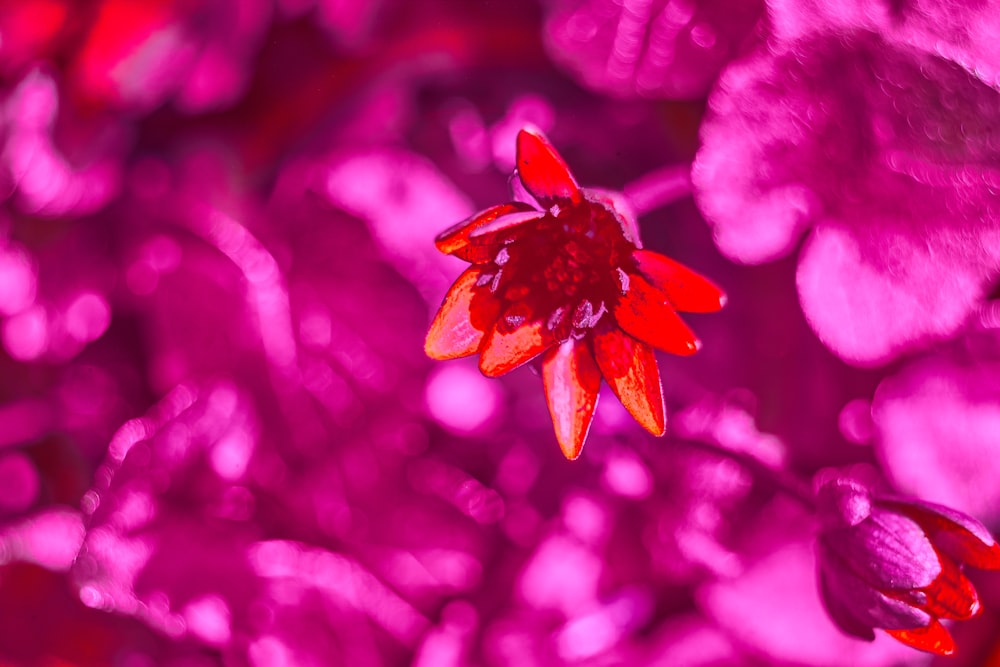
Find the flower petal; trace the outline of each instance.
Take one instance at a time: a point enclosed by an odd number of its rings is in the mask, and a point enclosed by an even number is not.
[[[926,600],[916,604],[936,617],[960,620],[968,620],[980,614],[982,610],[977,594],[972,584],[953,561],[946,556],[940,556],[942,572],[930,585],[917,591],[926,595]]]
[[[821,581],[825,582],[827,594],[841,604],[858,623],[871,627],[898,629],[919,627],[930,622],[932,616],[922,609],[916,607],[904,600],[887,595],[856,574],[849,563],[844,561],[831,547],[829,539],[821,539],[818,544]]]
[[[476,282],[482,273],[480,269],[473,267],[467,270],[460,276],[449,290],[428,332],[425,342],[425,353],[433,359],[444,360],[467,356],[475,353],[479,350],[486,332],[491,329],[499,315],[499,301],[486,289],[476,289]]]
[[[517,169],[521,180],[527,190],[546,208],[560,201],[580,202],[582,197],[579,187],[565,162],[555,149],[536,128],[524,128],[517,134]]]
[[[882,500],[879,504],[905,515],[917,522],[927,534],[936,548],[957,561],[981,569],[1000,569],[1000,546],[982,524],[971,516],[944,506],[923,502],[895,500]]]
[[[684,312],[706,313],[719,311],[725,304],[727,300],[724,291],[708,279],[680,263],[658,253],[641,249],[633,252],[633,257],[640,272],[656,288],[664,292],[667,298],[676,310]]]
[[[505,316],[500,319],[483,344],[479,367],[483,374],[490,377],[498,377],[524,364],[543,352],[556,342],[543,321],[529,321],[512,328],[505,322]]]
[[[875,506],[869,517],[855,526],[825,531],[820,541],[823,545],[845,563],[862,579],[874,588],[883,591],[893,590],[898,591],[923,588],[930,585],[941,572],[939,557],[931,543],[918,524],[907,517]]]
[[[542,362],[542,374],[547,401],[558,442],[566,458],[572,460],[579,456],[589,431],[598,400],[601,374],[586,344],[570,338],[547,353]]]
[[[843,602],[834,592],[828,580],[829,576],[827,569],[820,567],[820,592],[823,603],[832,619],[839,628],[846,633],[867,641],[873,641],[875,637],[873,628],[857,618],[848,605]]]
[[[888,634],[903,643],[914,648],[943,656],[952,655],[955,651],[954,639],[938,620],[933,618],[929,626],[910,630],[885,630]]]
[[[627,293],[620,298],[614,306],[614,315],[622,329],[632,336],[661,350],[674,354],[685,356],[693,354],[700,348],[700,342],[696,336],[678,315],[666,298],[665,294],[646,281],[642,276],[629,275]]]
[[[541,219],[547,214],[543,211],[531,210],[503,215],[471,231],[469,238],[474,243],[485,243],[490,239],[494,239],[502,232],[508,231],[525,223]],[[495,239],[493,243],[500,242]]]
[[[494,253],[482,248],[485,242],[475,243],[469,239],[474,233],[486,226],[496,227],[499,219],[506,221],[498,228],[507,230],[534,218],[511,218],[534,210],[529,205],[515,202],[495,206],[480,212],[469,218],[453,226],[436,237],[435,242],[436,246],[442,253],[454,255],[465,261],[476,263],[484,262],[492,259]]]
[[[593,337],[594,357],[603,376],[623,405],[640,424],[655,436],[661,436],[665,431],[666,418],[659,373],[653,349],[617,328],[607,328],[602,332],[595,333]]]

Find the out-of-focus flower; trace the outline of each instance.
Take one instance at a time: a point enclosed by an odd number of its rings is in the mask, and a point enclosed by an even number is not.
[[[232,104],[245,90],[249,70],[246,66],[270,21],[271,4],[260,0],[228,0],[212,3],[192,3],[179,0],[156,0],[148,2],[129,0],[102,0],[93,10],[93,17],[70,71],[73,88],[78,97],[91,105],[120,107],[148,111],[173,96],[179,109],[193,113],[215,110]]]
[[[8,75],[20,67],[38,57],[48,55],[61,32],[65,29],[70,5],[69,0],[23,0],[16,2],[8,2],[0,3],[0,33],[3,37],[0,47],[0,74]]]
[[[698,592],[699,604],[732,641],[754,657],[752,664],[773,665],[809,665],[813,667],[898,667],[924,664],[919,654],[886,636],[879,636],[871,643],[858,641],[840,631],[824,610],[816,584],[816,556],[810,542],[802,536],[808,531],[801,515],[793,516],[771,504],[755,526],[753,543],[744,547],[758,554],[738,576],[707,583]],[[779,536],[772,534],[775,528],[783,533]]]
[[[721,397],[707,397],[686,407],[674,422],[674,433],[681,437],[707,443],[724,450],[747,456],[768,467],[778,469],[786,464],[787,452],[784,443],[774,436],[758,430],[749,406],[741,406],[740,399],[747,399],[746,393],[735,393]]]
[[[1000,86],[1000,45],[996,38],[1000,25],[1000,15],[990,2],[957,2],[944,0],[909,0],[904,3],[887,3],[882,0],[769,0],[770,26],[776,36],[783,40],[789,40],[814,30],[816,26],[828,25],[844,31],[863,29],[876,32],[889,43],[904,45],[951,60],[994,88]]]
[[[78,146],[65,146],[57,141],[61,101],[58,82],[49,71],[38,68],[25,75],[4,101],[3,110],[6,122],[6,134],[0,158],[0,172],[4,181],[9,180],[19,209],[31,215],[53,218],[91,214],[102,208],[119,193],[122,174],[121,155],[127,132],[109,122],[104,123],[84,120],[71,111],[62,113],[61,134],[79,137]]]
[[[308,12],[314,12],[316,21],[339,46],[351,49],[357,49],[364,45],[371,36],[372,29],[377,27],[376,18],[386,3],[382,0],[355,2],[340,0],[277,0],[277,9],[286,17],[297,17]]]
[[[954,653],[954,641],[940,619],[968,620],[981,612],[977,593],[960,568],[965,565],[987,569],[1000,569],[1000,547],[982,524],[970,516],[939,505],[874,496],[864,484],[850,478],[834,477],[821,485],[816,496],[823,527],[818,540],[821,596],[832,618],[846,633],[868,640],[874,640],[873,628],[881,628],[903,643],[922,650],[943,655]]]
[[[775,5],[772,20],[780,28],[778,36],[724,73],[710,100],[710,112],[701,129],[703,144],[692,171],[696,202],[713,228],[718,247],[731,258],[748,263],[769,261],[794,252],[803,233],[812,231],[802,248],[796,282],[805,316],[821,340],[845,361],[867,365],[882,363],[931,341],[952,335],[983,300],[1000,270],[1000,215],[995,194],[998,184],[1000,94],[975,74],[977,60],[968,60],[952,47],[963,38],[959,31],[917,40],[918,24],[907,7],[883,21],[868,20],[875,14],[896,12],[888,4],[848,11],[846,1],[797,23],[786,14],[803,8]],[[903,23],[912,28],[907,39],[885,27]],[[976,25],[974,14],[968,14],[962,25]]]
[[[665,412],[654,348],[685,356],[697,352],[700,342],[675,311],[710,312],[720,309],[726,300],[721,290],[702,276],[664,256],[641,249],[634,220],[609,193],[580,188],[562,158],[537,130],[522,128],[517,137],[517,177],[512,179],[516,201],[487,209],[441,234],[436,241],[439,249],[473,264],[450,289],[427,335],[425,351],[435,359],[450,359],[480,353],[480,370],[489,377],[505,374],[545,352],[541,364],[546,396],[560,446],[569,460],[579,456],[592,421],[602,376],[635,419],[655,436],[664,434]]]
[[[35,665],[46,666],[161,665],[165,667],[219,667],[224,663],[216,652],[190,643],[177,642],[148,628],[136,619],[110,614],[88,607],[82,603],[70,579],[63,573],[50,571],[37,564],[28,562],[13,562],[0,564],[0,623],[4,628],[0,641],[0,663],[6,667]],[[56,526],[49,526],[44,532],[55,532]]]
[[[679,2],[663,0],[553,0],[546,24],[547,45],[554,59],[577,75],[585,84],[599,91],[625,96],[696,98],[705,94],[724,65],[734,56],[761,16],[763,3],[758,0],[706,0]]]
[[[913,361],[880,383],[872,401],[870,412],[874,448],[887,476],[901,492],[951,507],[978,517],[992,526],[1000,519],[1000,489],[996,483],[1000,470],[996,454],[1000,449],[1000,330],[971,332],[951,345]]]

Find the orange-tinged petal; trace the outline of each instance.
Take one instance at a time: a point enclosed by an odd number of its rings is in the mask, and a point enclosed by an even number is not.
[[[468,262],[479,263],[491,260],[496,251],[485,247],[490,239],[483,239],[475,244],[469,239],[476,231],[488,226],[497,227],[498,223],[504,231],[545,214],[536,211],[528,205],[518,202],[513,202],[492,207],[478,213],[446,230],[435,239],[436,247],[445,254],[452,254]],[[525,213],[536,213],[536,216],[524,217]]]
[[[537,129],[525,128],[519,131],[516,143],[517,161],[517,169],[521,180],[526,189],[546,208],[560,201],[580,202],[582,197],[579,187],[565,162],[555,149]]]
[[[726,304],[726,295],[717,285],[689,268],[661,254],[642,249],[632,252],[638,269],[654,287],[664,292],[671,304],[679,311],[701,313],[718,311]]]
[[[950,634],[937,619],[933,619],[928,627],[909,630],[885,630],[889,635],[908,646],[939,655],[947,656],[955,653],[955,643]]]
[[[566,458],[572,460],[579,456],[591,426],[598,399],[601,374],[587,346],[583,341],[569,339],[545,354],[542,363],[542,374],[547,401],[558,442]]]
[[[981,613],[981,606],[976,592],[972,584],[951,559],[946,556],[938,556],[941,563],[941,572],[930,585],[919,590],[927,596],[926,602],[916,605],[936,617],[960,620],[966,620],[974,617]]]
[[[482,347],[479,367],[483,374],[490,377],[498,377],[524,364],[543,352],[554,344],[554,339],[542,321],[523,323],[508,331],[509,327],[505,325],[502,317],[484,342]]]
[[[654,435],[659,436],[665,432],[666,417],[658,368],[653,349],[616,328],[607,328],[602,332],[596,332],[593,337],[594,357],[605,380],[624,406],[641,425]]]
[[[473,267],[463,273],[449,290],[428,332],[425,342],[425,352],[429,357],[440,360],[452,359],[470,355],[478,351],[486,334],[493,326],[499,314],[499,301],[486,289],[476,289],[476,282],[482,273],[480,269]]]
[[[503,233],[525,224],[545,217],[545,212],[532,209],[528,211],[523,211],[502,215],[487,223],[477,227],[470,232],[469,236],[471,243],[485,243],[490,242],[499,243],[499,237],[505,237],[510,236]]]
[[[694,354],[702,346],[696,336],[682,320],[668,301],[665,294],[654,287],[641,276],[631,275],[628,281],[628,291],[618,301],[614,308],[614,316],[623,330],[632,336],[663,351],[684,356]]]

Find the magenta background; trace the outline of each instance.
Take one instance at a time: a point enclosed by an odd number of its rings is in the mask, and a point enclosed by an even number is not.
[[[679,441],[690,438],[748,455],[805,480],[829,466],[852,466],[896,491],[949,505],[1000,528],[1000,352],[994,287],[1000,267],[996,196],[1000,117],[994,2],[911,2],[890,22],[884,3],[606,0],[221,0],[214,3],[16,0],[0,7],[0,666],[599,665],[924,665],[930,660],[882,635],[871,645],[841,635],[819,605],[813,550],[814,521],[803,508],[722,455]],[[471,359],[435,364],[423,356],[423,333],[462,263],[436,253],[433,236],[477,210],[507,200],[515,133],[526,122],[544,129],[583,185],[623,191],[638,214],[643,244],[709,276],[728,291],[729,305],[719,314],[685,316],[705,344],[694,358],[659,357],[670,424],[665,439],[649,438],[606,393],[581,459],[568,463],[557,447],[537,374],[524,367],[497,381],[482,378]],[[997,664],[1000,654],[1000,580],[974,573],[987,611],[953,630],[961,652],[951,665]]]

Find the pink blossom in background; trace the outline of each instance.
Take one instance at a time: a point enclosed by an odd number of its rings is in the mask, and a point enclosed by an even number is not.
[[[546,24],[547,43],[554,59],[594,90],[622,96],[660,97],[679,99],[696,99],[706,94],[721,69],[739,53],[763,13],[762,3],[752,0],[685,0],[680,2],[657,0],[552,0],[546,3],[549,11]]]
[[[247,81],[247,62],[258,47],[261,36],[269,21],[271,8],[264,0],[229,0],[210,4],[192,3],[181,0],[154,0],[145,4],[127,0],[102,0],[96,3],[94,16],[70,70],[72,87],[85,104],[117,106],[145,111],[153,109],[173,97],[179,109],[188,112],[203,112],[232,104],[244,91]]]
[[[969,333],[950,349],[918,358],[881,383],[871,406],[875,445],[889,475],[902,491],[967,512],[992,523],[998,519],[995,459],[991,454],[1000,435],[1000,414],[997,402],[998,391],[995,369],[998,362],[998,338],[995,329]]]
[[[994,119],[1000,111],[1000,93],[972,72],[982,72],[968,55],[948,59],[958,51],[946,47],[949,38],[967,44],[965,35],[945,33],[932,44],[914,35],[929,21],[921,9],[901,8],[903,20],[874,18],[885,10],[853,8],[854,3],[837,3],[808,16],[800,5],[775,3],[770,14],[777,31],[752,54],[726,71],[710,99],[711,114],[702,129],[703,144],[693,169],[696,197],[722,251],[737,261],[757,263],[788,255],[810,229],[800,255],[796,282],[805,315],[821,340],[843,359],[861,365],[878,364],[953,333],[988,295],[998,270],[997,215],[994,199],[997,139]]]
[[[890,667],[945,664],[892,638],[941,637],[931,619],[976,616],[948,625],[957,665],[989,664],[1000,628],[1000,586],[961,545],[989,545],[1000,523],[997,471],[996,221],[997,9],[991,2],[580,1],[138,0],[0,0],[0,663],[3,667],[638,666],[802,665]],[[544,132],[582,185],[620,194],[644,247],[710,277],[729,297],[725,311],[684,316],[703,344],[692,356],[657,355],[667,433],[652,438],[605,386],[583,455],[571,463],[559,453],[538,359],[495,379],[466,359],[432,362],[423,346],[437,307],[466,264],[435,249],[440,232],[501,201],[528,201],[516,144],[525,126]],[[930,552],[953,559],[961,602],[974,584],[977,609],[932,609],[918,594],[932,568]],[[866,606],[873,592],[910,605],[891,620]],[[557,220],[564,207],[543,193],[536,215]],[[822,481],[865,479],[832,500]],[[884,499],[902,497],[925,513],[912,516]],[[554,270],[539,257],[526,271]]]
[[[98,210],[117,194],[120,186],[120,150],[126,130],[105,123],[69,118],[66,122],[80,125],[72,128],[77,137],[87,134],[73,155],[56,145],[54,134],[60,109],[60,93],[54,80],[40,68],[26,74],[7,99],[4,111],[7,119],[6,138],[2,157],[7,174],[5,178],[16,191],[15,197],[21,210],[29,214],[50,217],[88,214]]]
[[[774,35],[783,40],[793,39],[815,31],[818,26],[851,30],[856,29],[875,31],[888,43],[910,46],[919,51],[940,56],[959,65],[994,89],[999,84],[997,65],[1000,54],[995,37],[999,19],[991,3],[982,1],[944,2],[937,0],[914,0],[897,4],[880,2],[876,0],[843,0],[831,2],[772,0],[769,16]]]

